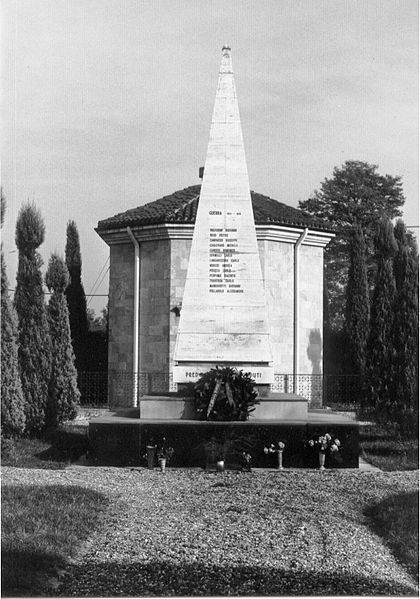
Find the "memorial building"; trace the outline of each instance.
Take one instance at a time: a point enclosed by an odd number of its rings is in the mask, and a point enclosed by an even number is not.
[[[223,49],[206,161],[200,175],[202,182],[99,222],[96,231],[110,248],[109,333],[109,401],[112,406],[137,406],[141,393],[177,391],[212,367],[229,365],[251,372],[263,396],[269,396],[270,392],[303,394],[313,408],[321,405],[323,305],[323,250],[334,235],[325,224],[284,203],[250,190],[233,73],[230,47]],[[131,392],[127,392],[127,386],[111,382],[120,380],[124,373],[135,382]]]

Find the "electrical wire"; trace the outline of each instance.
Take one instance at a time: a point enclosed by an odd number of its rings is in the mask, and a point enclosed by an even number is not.
[[[110,269],[109,265],[108,267],[104,274],[103,275],[102,279],[101,279],[96,288],[96,291],[99,288],[103,281],[105,277],[108,273]],[[91,299],[89,299],[87,306],[89,306]],[[94,297],[92,296],[94,295],[90,294],[90,298]]]
[[[86,297],[107,297],[110,295],[108,294],[85,294]],[[45,295],[52,295],[52,293],[50,292],[43,291],[41,292]],[[14,293],[16,290],[17,289],[8,288],[8,291]]]
[[[102,278],[98,281],[98,277],[94,285],[91,290],[91,292],[89,295],[91,296],[96,293],[99,289],[103,281],[105,276],[106,276],[110,269],[110,264],[103,274]],[[102,273],[102,272],[103,268],[101,271],[101,275]]]
[[[104,269],[107,265],[109,261],[109,256],[108,256],[96,279],[92,286],[89,294],[86,294],[87,296],[92,294],[94,292],[95,288],[97,282],[101,276]],[[108,268],[109,270],[109,267]]]

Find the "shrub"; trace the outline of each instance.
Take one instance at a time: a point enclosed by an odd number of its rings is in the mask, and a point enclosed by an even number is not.
[[[7,437],[11,437],[21,435],[25,429],[25,420],[24,401],[19,371],[17,338],[18,332],[17,317],[14,309],[9,297],[8,288],[8,281],[6,273],[6,267],[2,250],[1,255],[1,374],[1,420],[2,436]]]
[[[397,245],[394,237],[392,223],[388,220],[384,220],[379,223],[378,233],[375,242],[378,265],[376,282],[372,302],[370,331],[367,350],[366,385],[365,406],[374,410],[379,420],[387,419],[387,408],[392,400],[393,325],[396,289],[392,262],[397,250]]]
[[[2,462],[4,458],[7,460],[9,459],[14,460],[16,453],[16,444],[15,439],[8,437],[2,435],[1,440],[1,446]]]
[[[80,248],[79,235],[75,221],[69,221],[67,225],[67,237],[65,251],[65,259],[70,277],[70,282],[66,289],[66,294],[69,313],[70,326],[72,342],[76,360],[76,367],[78,371],[82,371],[87,370],[88,356],[88,322],[86,298],[81,278],[82,262]]]
[[[398,423],[403,433],[417,435],[418,431],[418,345],[419,341],[418,330],[418,254],[415,247],[411,247],[402,221],[398,221],[395,229],[395,233],[398,244],[398,252],[394,261],[394,270],[397,289],[393,330],[393,362],[392,401],[388,411],[392,421]]]
[[[52,351],[52,371],[47,416],[48,425],[56,426],[67,420],[73,419],[77,414],[77,407],[79,403],[80,395],[77,385],[77,374],[73,349],[71,341],[68,308],[64,293],[69,281],[69,276],[67,268],[63,260],[58,256],[53,254],[50,259],[49,265],[46,275],[46,284],[52,292],[48,308],[48,314]]]
[[[349,277],[346,294],[346,312],[345,327],[347,335],[350,367],[353,374],[363,376],[365,371],[367,338],[369,329],[369,295],[367,271],[366,256],[366,248],[363,233],[360,227],[356,227],[353,233],[350,246],[350,258]]]
[[[48,398],[48,389],[50,378],[51,366],[50,362],[51,350],[47,318],[43,292],[41,268],[42,260],[36,249],[44,240],[45,227],[40,212],[33,204],[29,203],[21,207],[16,226],[16,244],[19,250],[19,258],[16,289],[14,301],[19,321],[19,362],[23,394],[25,403],[26,428],[29,433],[40,433],[45,425],[45,414]]]

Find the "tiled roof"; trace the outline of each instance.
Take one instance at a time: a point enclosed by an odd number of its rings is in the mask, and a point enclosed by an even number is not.
[[[99,221],[97,230],[102,231],[115,229],[128,226],[140,226],[165,223],[195,223],[201,185],[194,185],[154,201],[103,220]],[[313,217],[305,215],[303,212],[264,195],[251,191],[251,195],[255,224],[259,225],[268,224],[274,224],[294,226],[305,226],[315,229],[326,231],[331,230],[331,226]]]

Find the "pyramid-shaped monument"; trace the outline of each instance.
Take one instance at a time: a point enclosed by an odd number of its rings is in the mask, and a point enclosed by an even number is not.
[[[223,49],[207,154],[188,267],[174,357],[174,382],[191,382],[203,372],[217,365],[229,365],[252,373],[257,383],[264,384],[272,382],[271,354],[265,295],[250,193],[247,167],[231,59],[231,50],[226,45]]]

